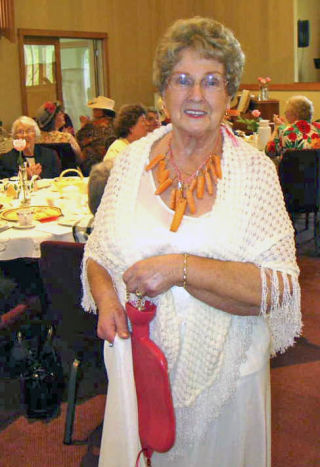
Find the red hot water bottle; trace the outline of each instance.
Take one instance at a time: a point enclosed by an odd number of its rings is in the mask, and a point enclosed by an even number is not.
[[[149,338],[149,323],[154,318],[156,311],[156,307],[151,301],[146,301],[142,310],[130,302],[126,302],[126,310],[132,325],[132,344],[133,366],[138,406],[139,432],[142,449],[149,461],[153,451],[162,452],[166,452],[173,446],[175,439],[175,417],[171,393],[167,361],[165,356],[158,346]]]

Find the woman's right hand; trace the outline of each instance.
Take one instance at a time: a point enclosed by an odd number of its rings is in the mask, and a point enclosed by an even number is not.
[[[275,124],[275,125],[279,126],[285,123],[285,119],[276,114],[274,114],[273,117],[273,121]]]
[[[118,300],[118,303],[106,303],[106,305],[99,309],[97,332],[98,337],[109,342],[113,343],[116,333],[121,338],[129,338],[129,333],[126,312]]]
[[[98,319],[97,334],[99,338],[112,342],[113,342],[116,334],[121,338],[129,338],[129,333],[126,312],[121,304],[112,282],[112,280],[107,270],[93,260],[89,258],[87,262],[87,268],[88,278],[92,295],[96,304],[98,311]]]

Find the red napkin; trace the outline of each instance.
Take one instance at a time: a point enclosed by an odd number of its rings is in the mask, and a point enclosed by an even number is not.
[[[48,217],[40,219],[38,220],[42,223],[48,222],[55,221],[61,216],[50,216],[52,217]]]

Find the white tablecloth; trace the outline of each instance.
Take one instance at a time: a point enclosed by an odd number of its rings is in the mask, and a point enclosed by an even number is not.
[[[46,240],[73,241],[72,229],[72,225],[66,226],[59,225],[60,220],[67,218],[83,219],[84,224],[91,215],[89,212],[87,204],[87,195],[82,193],[80,197],[78,192],[66,194],[68,196],[62,196],[59,192],[55,191],[51,183],[49,187],[40,189],[31,193],[31,206],[41,206],[48,205],[48,202],[60,208],[64,216],[55,221],[42,223],[36,222],[34,228],[24,230],[15,228],[16,223],[12,222],[8,222],[9,229],[0,232],[0,261],[26,257],[32,258],[36,258],[40,257],[40,246],[41,242]],[[12,200],[9,205],[5,203],[4,209],[19,207],[19,200]]]

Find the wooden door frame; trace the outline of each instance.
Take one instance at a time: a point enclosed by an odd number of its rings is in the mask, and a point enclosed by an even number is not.
[[[26,45],[53,45],[55,48],[55,72],[56,88],[56,92],[57,100],[63,104],[62,85],[61,61],[60,56],[60,43],[58,39],[50,37],[45,38],[41,37],[35,37],[25,36],[23,44]],[[25,78],[25,62],[24,65],[24,79],[23,83],[24,91],[24,98],[23,103],[27,101],[26,97]],[[24,58],[24,52],[23,55]]]
[[[76,31],[78,32],[72,31],[46,30],[32,29],[18,29],[18,43],[19,61],[20,83],[22,110],[23,114],[27,114],[27,103],[25,85],[25,79],[26,81],[25,72],[24,49],[25,40],[32,38],[36,40],[42,38],[57,40],[61,38],[80,39],[97,39],[102,40],[102,56],[104,83],[104,95],[109,96],[110,89],[109,88],[109,78],[108,55],[108,34],[96,32]],[[62,92],[57,86],[57,94],[62,102]],[[62,67],[57,67],[57,72],[60,71]]]

